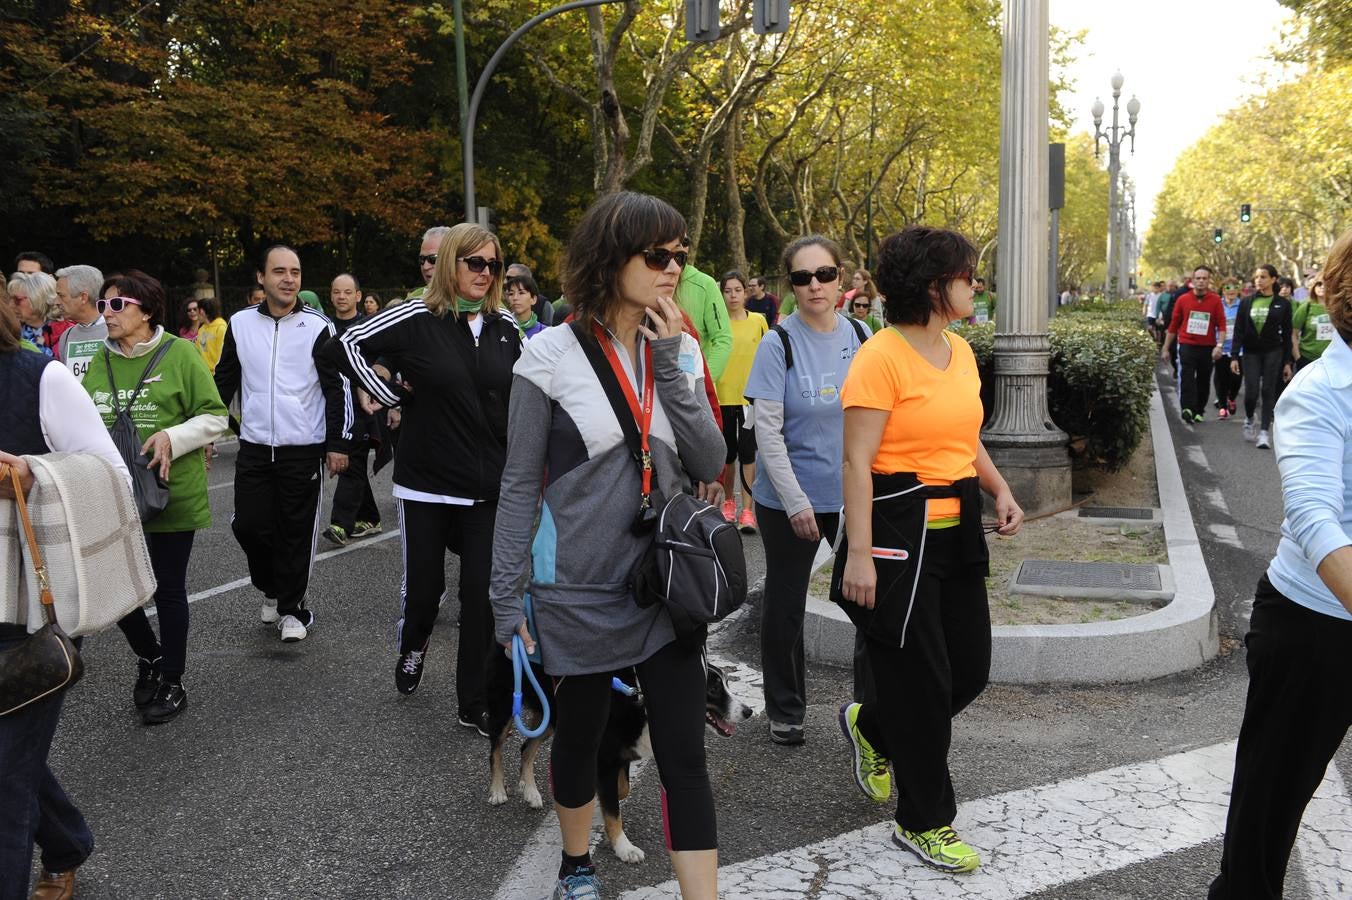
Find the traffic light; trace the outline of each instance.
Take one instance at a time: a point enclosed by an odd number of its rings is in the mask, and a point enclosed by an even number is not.
[[[1251,204],[1245,203],[1240,206],[1240,221],[1243,223],[1247,223],[1251,221]]]
[[[686,39],[691,42],[712,42],[718,40],[720,36],[719,9],[719,0],[686,0]]]
[[[754,0],[753,7],[753,31],[758,34],[783,33],[787,31],[789,26],[789,0]]]
[[[1223,231],[1220,227],[1213,230],[1213,241],[1216,245],[1220,245],[1223,240]]]

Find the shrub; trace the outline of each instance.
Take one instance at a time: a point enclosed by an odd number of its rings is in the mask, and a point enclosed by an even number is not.
[[[1097,308],[1067,317],[1065,306],[1050,323],[1051,360],[1048,390],[1050,413],[1055,424],[1071,436],[1072,457],[1079,463],[1114,472],[1127,463],[1147,431],[1150,398],[1153,391],[1156,346],[1138,325],[1139,311],[1127,318],[1122,311],[1134,302],[1111,304],[1078,304]],[[994,324],[955,326],[955,330],[970,342],[980,366],[988,415],[992,409]]]

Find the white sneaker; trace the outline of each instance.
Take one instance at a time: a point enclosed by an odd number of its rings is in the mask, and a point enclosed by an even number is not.
[[[1271,447],[1269,431],[1265,430],[1259,430],[1255,447],[1261,449],[1268,449]]]
[[[281,641],[286,642],[296,642],[306,639],[308,633],[307,628],[298,618],[292,615],[281,616],[278,627],[281,632]],[[311,619],[311,626],[314,620]]]
[[[1246,418],[1243,425],[1243,436],[1245,440],[1254,441],[1256,432],[1253,419],[1251,418]]]
[[[275,624],[279,618],[275,599],[274,601],[266,601],[261,605],[260,614],[260,619],[263,624]]]

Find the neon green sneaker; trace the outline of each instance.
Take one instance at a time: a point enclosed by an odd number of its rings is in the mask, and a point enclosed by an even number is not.
[[[911,832],[897,824],[892,837],[893,843],[914,853],[926,864],[942,870],[957,873],[972,872],[980,866],[980,857],[970,846],[964,843],[949,825],[921,832]]]
[[[875,751],[857,728],[857,718],[862,705],[858,703],[849,703],[841,707],[839,714],[840,728],[852,746],[854,759],[853,772],[856,783],[867,798],[878,803],[885,803],[891,795],[891,775],[888,769],[888,760]]]

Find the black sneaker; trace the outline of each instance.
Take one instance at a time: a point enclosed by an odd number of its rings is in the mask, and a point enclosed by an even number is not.
[[[161,684],[161,678],[158,666],[159,658],[153,661],[143,659],[138,659],[138,676],[133,689],[133,698],[135,706],[139,709],[145,708],[154,698]]]
[[[152,700],[142,710],[143,724],[150,725],[167,723],[177,716],[187,705],[186,692],[181,684],[167,681],[162,681]]]
[[[458,715],[458,723],[464,727],[474,729],[482,736],[486,738],[490,736],[487,727],[487,711],[461,711]]]
[[[406,695],[413,693],[419,685],[423,675],[428,643],[422,649],[405,652],[399,655],[396,667],[395,676],[396,687],[399,692]]]

